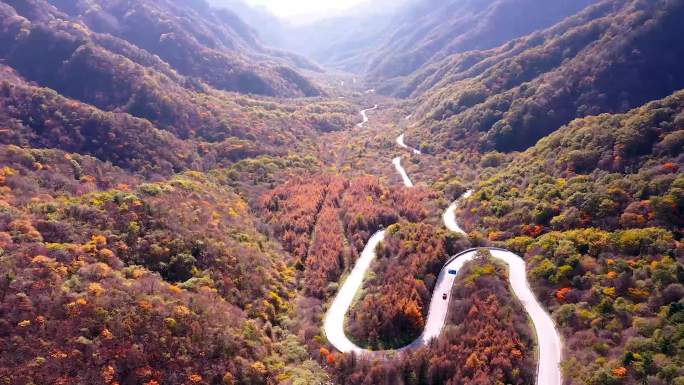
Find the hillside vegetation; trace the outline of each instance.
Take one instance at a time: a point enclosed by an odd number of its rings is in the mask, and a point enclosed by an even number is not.
[[[607,112],[618,113],[637,107],[649,101],[665,97],[684,86],[684,77],[679,65],[684,53],[677,41],[683,30],[679,21],[684,13],[684,5],[676,1],[636,1],[608,0],[586,10],[543,33],[533,34],[490,53],[486,56],[473,54],[456,59],[456,69],[460,60],[464,60],[463,71],[471,71],[471,64],[496,60],[496,64],[476,65],[484,71],[462,76],[456,72],[448,75],[454,81],[444,80],[421,98],[419,111],[423,121],[412,130],[412,134],[430,144],[452,148],[471,146],[502,151],[523,150],[575,118]],[[442,64],[453,68],[450,59]]]
[[[534,357],[531,353],[532,337],[524,312],[512,298],[504,269],[484,257],[465,265],[450,296],[454,302],[449,314],[444,333],[430,346],[418,349],[410,355],[400,356],[393,360],[359,360],[351,355],[344,355],[338,360],[336,377],[341,384],[393,384],[406,385],[419,383],[432,384],[494,384],[498,383],[521,384],[534,383],[535,370]]]
[[[568,16],[572,15],[595,1],[592,0],[569,1],[565,0],[550,2],[535,0],[514,1],[508,0],[482,1],[469,1],[452,0],[444,1],[428,0],[409,3],[386,30],[387,38],[370,54],[371,59],[368,65],[368,78],[373,82],[382,79],[389,79],[409,75],[422,67],[456,53],[489,49],[542,28],[548,27]],[[519,22],[524,17],[525,23]]]
[[[469,247],[468,241],[426,224],[397,223],[388,228],[386,240],[378,247],[378,259],[372,268],[374,272],[364,284],[362,299],[352,308],[348,316],[348,334],[365,347],[380,350],[403,347],[414,341],[423,332],[433,290],[439,273],[449,257]]]
[[[503,167],[490,179],[483,181],[461,211],[468,226],[490,228],[490,238],[500,240],[552,230],[566,230],[583,227],[596,227],[611,231],[622,229],[658,227],[679,232],[681,237],[683,200],[681,169],[684,165],[682,154],[684,143],[684,92],[678,92],[669,97],[623,114],[614,115],[606,114],[576,120],[539,142],[536,146],[521,154],[510,164]]]
[[[556,323],[563,342],[563,385],[684,385],[684,66],[684,2],[677,0],[418,0],[374,2],[307,26],[292,27],[237,0],[212,0],[227,9],[214,9],[204,0],[0,0],[0,384],[205,385],[530,385],[536,380],[535,330],[509,286],[507,272],[482,249],[460,272],[450,296],[444,332],[421,348],[366,357],[335,351],[323,329],[325,313],[373,234],[384,229],[386,236],[345,319],[346,336],[365,349],[395,349],[413,341],[424,329],[437,276],[449,257],[467,248],[495,245],[524,257],[532,290]],[[446,231],[441,217],[447,206],[471,189],[473,194],[459,203],[456,217],[466,236]],[[336,70],[324,69],[301,56],[266,46],[256,28],[269,42],[301,48]],[[416,187],[406,188],[391,161],[397,156]],[[400,134],[419,154],[396,143]],[[250,26],[233,11],[259,22]]]
[[[3,1],[3,8],[13,7],[21,18],[4,15],[5,23],[15,19],[15,26],[5,26],[2,40],[10,62],[15,62],[22,72],[30,73],[38,77],[37,81],[60,81],[53,76],[63,61],[65,75],[92,50],[121,55],[143,66],[171,67],[181,75],[200,79],[219,89],[274,96],[312,96],[321,93],[316,87],[288,66],[288,60],[277,57],[278,52],[271,52],[260,44],[250,28],[229,11],[214,11],[202,1],[183,2],[174,0],[129,2],[123,1],[41,0],[21,1]],[[36,55],[41,55],[43,60],[33,61]]]
[[[529,269],[540,297],[547,302],[567,338],[564,371],[573,384],[641,383],[645,381],[670,381],[677,377],[684,355],[680,345],[682,328],[681,301],[684,296],[684,273],[681,218],[684,205],[684,180],[681,173],[683,143],[684,94],[678,92],[669,97],[623,114],[614,115],[606,114],[576,120],[544,139],[480,184],[461,210],[467,228],[486,236],[490,241],[521,253],[530,261]]]
[[[87,156],[52,150],[27,150],[12,146],[1,146],[0,155],[3,166],[0,170],[0,264],[2,271],[0,278],[0,346],[0,378],[13,384],[48,383],[112,383],[122,381],[138,383],[269,383],[274,376],[288,376],[297,371],[324,378],[322,370],[300,353],[292,355],[292,349],[303,349],[295,336],[277,325],[293,306],[295,278],[290,257],[256,230],[256,220],[250,215],[248,204],[228,187],[206,175],[192,172],[154,183],[146,183],[124,171]]]

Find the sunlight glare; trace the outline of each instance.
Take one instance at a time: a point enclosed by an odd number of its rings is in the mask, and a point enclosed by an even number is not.
[[[347,9],[364,1],[365,0],[247,0],[247,2],[253,5],[260,5],[264,6],[274,14],[280,17],[287,18],[309,15],[322,15],[327,13],[338,12]]]

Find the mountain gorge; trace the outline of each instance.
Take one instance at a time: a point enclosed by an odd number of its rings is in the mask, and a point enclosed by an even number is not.
[[[684,89],[683,1],[677,0],[418,0],[363,2],[343,11],[291,22],[243,0],[0,0],[0,384],[317,385],[329,384],[461,385],[683,385],[684,381]]]
[[[140,156],[153,165],[135,165],[136,171],[147,168],[167,174],[187,169],[204,170],[225,159],[236,160],[250,154],[282,152],[276,148],[286,141],[312,134],[318,130],[335,130],[351,124],[352,107],[341,102],[323,101],[309,113],[297,111],[297,100],[270,101],[223,92],[221,86],[249,93],[268,83],[273,85],[259,90],[268,93],[279,93],[278,88],[282,86],[285,94],[302,95],[294,84],[279,78],[278,73],[284,73],[310,91],[316,88],[288,66],[271,73],[267,83],[254,73],[228,84],[211,85],[211,67],[237,75],[240,71],[226,60],[240,56],[244,40],[232,40],[224,23],[219,30],[211,30],[208,19],[205,30],[198,28],[192,37],[180,25],[166,24],[167,32],[152,30],[147,34],[133,31],[147,25],[143,15],[152,15],[153,9],[136,2],[132,7],[142,7],[138,19],[132,18],[137,8],[129,9],[128,24],[117,23],[114,17],[109,18],[116,27],[116,35],[136,37],[129,41],[109,33],[93,32],[87,25],[47,4],[28,3],[21,9],[25,17],[3,2],[3,69],[5,114],[15,129],[4,133],[4,143],[41,145],[92,154],[99,150],[101,158],[129,168]],[[198,57],[195,53],[169,57],[170,62],[164,61],[163,40],[167,37],[183,42],[184,50],[198,50],[224,63],[201,60],[206,69],[179,61]],[[118,152],[105,151],[102,145],[109,141]],[[200,40],[215,50],[197,48]],[[165,154],[160,148],[173,149],[178,154]],[[81,3],[72,2],[71,12],[76,12]],[[49,105],[38,113],[36,106]],[[179,10],[166,3],[168,11]],[[180,48],[167,51],[178,55]],[[261,137],[260,146],[252,139]],[[184,34],[171,32],[174,27]],[[102,17],[109,15],[99,8]],[[221,81],[229,80],[220,74]]]

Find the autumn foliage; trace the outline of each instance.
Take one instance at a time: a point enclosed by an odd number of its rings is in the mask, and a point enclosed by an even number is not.
[[[684,267],[680,261],[670,255],[681,255],[681,245],[673,239],[673,234],[662,228],[640,228],[611,232],[594,229],[585,229],[547,233],[529,244],[527,256],[532,282],[540,299],[547,304],[565,340],[567,347],[564,364],[569,370],[568,382],[574,385],[587,384],[606,385],[615,383],[638,384],[673,375],[684,360],[684,350],[669,343],[676,335],[667,333],[663,335],[655,330],[674,330],[681,327],[684,317],[682,274]],[[599,357],[612,357],[605,361]]]
[[[290,258],[256,230],[255,218],[250,215],[247,204],[232,190],[206,174],[189,173],[153,183],[143,183],[140,178],[90,157],[53,150],[29,150],[4,145],[0,149],[2,179],[0,187],[0,382],[15,384],[199,384],[226,383],[267,384],[266,378],[297,370],[325,378],[319,366],[298,367],[307,357],[281,357],[289,350],[304,350],[297,337],[274,325],[289,308],[290,294],[295,285]],[[268,356],[283,364],[268,368],[260,361]]]
[[[454,302],[443,334],[430,346],[421,348],[409,355],[400,355],[394,360],[367,361],[348,355],[339,358],[336,375],[341,384],[388,384],[407,385],[419,383],[432,384],[457,384],[472,385],[505,383],[522,385],[534,382],[535,370],[535,359],[530,353],[533,340],[524,312],[511,296],[503,269],[482,260],[465,266],[451,296]]]
[[[260,197],[258,205],[263,217],[285,249],[298,259],[298,264],[304,272],[303,284],[308,294],[320,298],[330,295],[328,285],[336,282],[344,270],[351,267],[373,233],[396,222],[401,218],[418,221],[426,217],[428,212],[425,203],[431,194],[424,190],[411,194],[404,190],[394,191],[385,186],[375,177],[365,176],[349,180],[338,176],[321,175],[307,180],[297,178],[280,185]]]
[[[382,349],[402,346],[412,341],[422,332],[437,276],[448,258],[467,245],[464,240],[458,241],[448,236],[446,232],[427,224],[415,224],[401,222],[388,228],[385,241],[378,247],[378,258],[372,267],[372,277],[364,285],[364,295],[350,312],[348,332],[355,340],[374,349]]]

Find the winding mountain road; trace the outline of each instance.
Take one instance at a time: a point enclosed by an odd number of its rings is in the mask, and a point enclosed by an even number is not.
[[[434,289],[424,330],[419,338],[405,347],[392,351],[372,351],[361,348],[349,340],[344,331],[345,316],[352,304],[357,293],[361,289],[366,273],[377,256],[375,250],[385,237],[384,229],[373,235],[369,240],[351,272],[342,285],[325,316],[323,329],[329,342],[339,351],[347,353],[352,352],[367,356],[384,356],[390,352],[398,352],[426,345],[441,334],[445,324],[451,299],[451,289],[462,267],[477,256],[477,249],[467,250],[451,258],[445,265],[439,275]],[[526,272],[526,265],[523,259],[509,251],[496,248],[488,248],[492,257],[508,265],[509,281],[513,292],[528,314],[534,326],[537,338],[538,350],[537,385],[562,385],[562,378],[560,367],[562,344],[560,336],[551,317],[538,302],[528,283]],[[463,197],[450,205],[443,215],[444,224],[450,231],[465,234],[458,224],[454,213],[462,199],[469,197],[472,191],[468,191]],[[402,177],[405,186],[412,188],[413,184],[403,168],[400,156],[392,161]],[[442,293],[447,293],[447,300],[442,299]]]
[[[421,155],[421,153],[419,150],[409,146],[405,144],[404,140],[405,134],[401,134],[396,140],[397,143],[401,148],[406,149],[410,151],[415,155]]]
[[[377,257],[375,250],[379,243],[383,241],[385,237],[385,231],[380,231],[373,235],[369,240],[351,272],[345,280],[338,292],[325,316],[324,323],[324,331],[329,342],[339,351],[347,353],[352,352],[362,354],[375,354],[375,352],[358,347],[348,339],[344,331],[344,325],[345,315],[352,304],[356,294],[360,290],[367,271],[371,264]]]
[[[392,160],[392,162],[396,169],[401,176],[405,187],[414,187],[414,185],[401,163],[401,157],[397,157]]]
[[[467,199],[472,195],[473,191],[470,190],[463,194],[460,199],[453,202],[445,211],[442,217],[446,228],[451,231],[459,233],[465,234],[465,231],[461,229],[457,222],[455,213],[461,201]]]
[[[362,114],[363,121],[356,126],[359,128],[363,128],[363,127],[369,120],[368,115],[367,117],[367,112],[370,111],[374,110],[378,108],[378,106],[377,104],[373,106],[375,107],[370,108],[360,111],[361,116]]]

